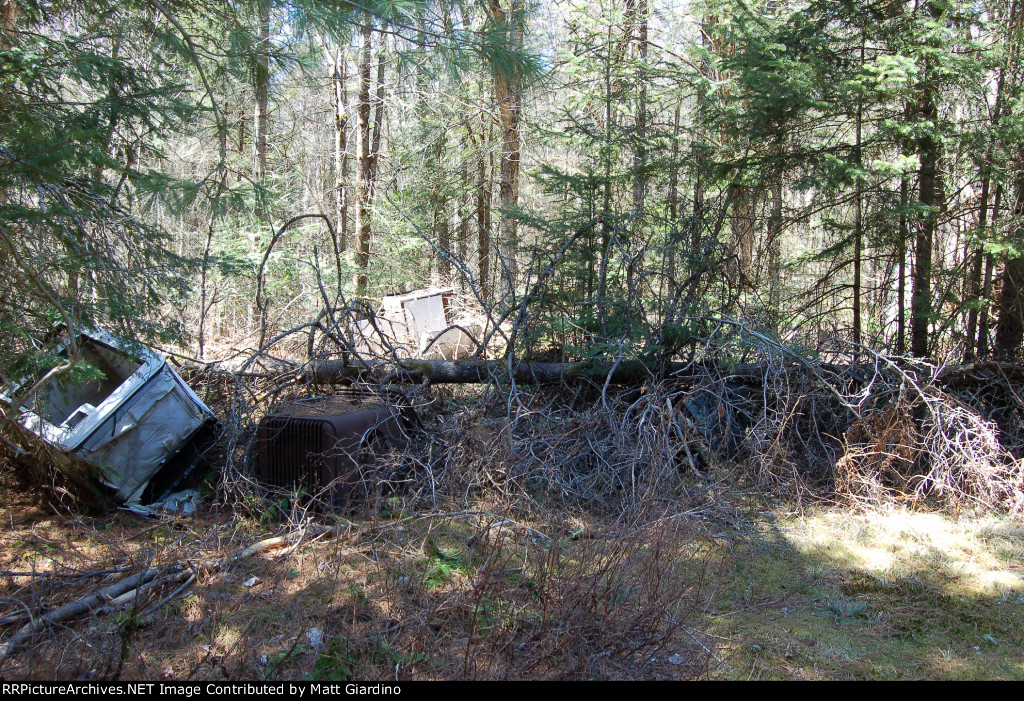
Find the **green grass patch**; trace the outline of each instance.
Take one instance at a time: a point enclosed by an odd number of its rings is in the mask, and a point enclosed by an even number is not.
[[[711,630],[724,641],[725,661],[713,674],[728,678],[887,679],[1024,679],[1024,549],[1020,545],[1021,526],[991,518],[958,520],[937,514],[890,510],[852,515],[838,510],[781,519],[724,551],[723,585],[714,600],[717,616],[712,616]]]

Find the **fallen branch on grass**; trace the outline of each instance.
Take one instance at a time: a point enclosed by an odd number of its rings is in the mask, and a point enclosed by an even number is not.
[[[150,568],[130,576],[92,593],[87,596],[65,605],[45,615],[33,618],[14,635],[11,639],[0,645],[0,663],[20,649],[33,635],[45,626],[55,624],[74,617],[89,613],[146,583],[150,582],[160,574],[158,570]]]
[[[0,622],[15,623],[27,617],[29,621],[8,640],[0,645],[0,663],[17,653],[31,637],[47,626],[93,613],[109,611],[139,600],[142,595],[172,583],[184,582],[158,603],[145,611],[150,614],[189,588],[196,581],[195,568],[174,565],[163,569],[151,567],[106,586],[44,615],[35,617],[28,611],[24,614],[5,616]],[[345,521],[335,525],[299,529],[283,535],[260,540],[227,557],[204,563],[200,568],[208,572],[223,569],[258,554],[296,543],[306,536],[355,534],[362,535],[381,533],[419,520],[485,515],[478,511],[428,513],[364,527]]]

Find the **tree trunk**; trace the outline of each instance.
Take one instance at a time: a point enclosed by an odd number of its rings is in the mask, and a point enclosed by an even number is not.
[[[780,173],[776,178],[772,190],[772,211],[768,223],[768,233],[766,245],[768,250],[769,302],[774,320],[779,318],[779,309],[781,301],[781,241],[783,230],[783,174]]]
[[[970,300],[971,306],[968,313],[968,320],[965,337],[964,362],[970,362],[976,358],[976,352],[979,309],[981,303],[983,263],[985,257],[983,243],[979,243],[972,256],[971,273],[967,283],[969,287],[965,296]],[[989,200],[990,179],[987,173],[982,180],[982,189],[980,199],[978,226],[978,238],[983,242],[986,237]]]
[[[993,351],[997,358],[1010,359],[1016,355],[1024,339],[1024,256],[1015,253],[1008,258],[1003,273],[999,304],[999,317]],[[1020,223],[1024,218],[1024,174],[1018,173],[1015,183],[1015,200],[1013,212],[1017,228],[1016,241],[1024,240],[1024,226]]]
[[[862,343],[862,290],[863,226],[863,191],[860,173],[858,172],[855,188],[855,210],[854,253],[853,308],[853,342],[858,345]],[[859,171],[862,166],[862,143],[863,109],[862,101],[858,99],[856,114],[854,162]],[[863,68],[865,56],[865,45],[862,39],[860,51],[860,63]]]
[[[756,285],[753,267],[753,258],[755,246],[754,235],[755,237],[752,195],[750,186],[738,183],[732,183],[731,188],[733,202],[732,206],[731,229],[737,257],[739,273],[739,285],[741,290],[754,290]]]
[[[932,299],[931,286],[933,245],[938,210],[940,205],[938,179],[939,144],[933,131],[938,116],[935,88],[931,81],[935,79],[932,58],[926,58],[918,118],[919,122],[930,122],[917,142],[920,159],[918,202],[926,209],[915,240],[915,259],[912,297],[911,352],[915,357],[925,358],[929,357],[929,332],[932,314]],[[940,11],[935,0],[928,2],[928,11],[934,17],[939,17]]]
[[[371,202],[373,189],[377,179],[385,110],[385,60],[387,35],[383,32],[386,27],[382,27],[381,42],[378,48],[376,91],[373,103],[373,115],[372,136],[369,155],[370,164]]]
[[[12,45],[9,38],[4,34],[15,31],[18,11],[18,7],[15,0],[0,0],[0,20],[2,23],[4,32],[0,32],[0,49],[8,49]]]
[[[985,359],[990,353],[989,343],[990,327],[990,303],[992,299],[995,264],[994,257],[987,253],[985,261],[985,271],[981,298],[982,302],[979,317],[978,340],[978,356]],[[998,182],[994,198],[992,216],[992,226],[995,227],[998,221],[1002,202],[1002,184]]]
[[[445,285],[449,282],[451,275],[451,243],[450,224],[448,207],[449,203],[446,187],[445,168],[445,155],[447,151],[447,142],[443,135],[438,140],[435,155],[436,160],[433,186],[431,196],[433,208],[433,230],[440,250],[436,254],[438,277],[441,285]]]
[[[987,318],[979,326],[980,317],[985,317],[988,313],[981,310],[990,293],[992,269],[992,259],[984,251],[984,242],[986,238],[991,180],[988,170],[991,166],[992,154],[991,144],[986,150],[984,162],[981,169],[983,174],[978,228],[980,241],[975,252],[970,280],[971,287],[969,297],[973,303],[969,315],[965,343],[965,362],[980,355],[982,326],[986,337],[985,350],[987,355]],[[997,128],[1001,116],[1006,75],[1006,66],[1002,65],[996,83],[995,105],[993,109],[992,126]],[[995,210],[993,214],[993,225],[1001,196],[1001,186],[997,184]],[[1014,0],[1010,16],[1010,26],[1013,27],[1016,4]],[[983,283],[982,270],[984,262],[985,276]],[[974,352],[977,347],[978,355]]]
[[[646,170],[647,164],[646,139],[647,123],[647,68],[646,64],[648,53],[648,0],[633,0],[636,2],[634,23],[637,55],[636,60],[636,89],[637,97],[635,117],[635,137],[633,191],[633,210],[640,218],[645,207],[647,180]]]
[[[517,222],[512,210],[517,206],[519,193],[519,179],[521,156],[521,141],[520,126],[522,107],[522,80],[518,70],[513,65],[493,69],[493,76],[496,101],[498,105],[501,130],[502,149],[499,164],[499,201],[502,213],[498,235],[498,243],[503,249],[514,250],[517,245]],[[494,26],[504,33],[512,52],[519,51],[522,47],[525,29],[524,24],[524,0],[509,0],[507,11],[500,0],[488,0],[489,17]],[[516,282],[516,271],[513,263],[502,276],[501,282],[504,293],[514,290]]]
[[[481,298],[486,301],[491,301],[490,264],[490,239],[492,186],[489,175],[489,161],[486,147],[487,139],[486,117],[481,113],[481,129],[478,140],[474,135],[471,126],[472,122],[467,120],[467,134],[476,151],[476,178],[475,217],[477,225],[477,279]]]
[[[269,90],[270,14],[270,0],[260,0],[258,4],[259,43],[256,62],[255,80],[254,141],[254,166],[257,182],[265,185],[267,156],[268,112]]]
[[[678,243],[679,231],[678,183],[680,166],[679,159],[679,144],[681,100],[677,100],[674,110],[673,119],[673,136],[671,144],[671,158],[668,185],[668,198],[669,216],[668,229],[665,242],[665,276],[667,283],[668,308],[673,315],[678,295],[678,287],[676,279],[676,251]]]
[[[1024,258],[1019,251],[1011,249],[1008,253],[1002,276],[999,304],[999,315],[993,351],[997,358],[1011,358],[1016,355],[1024,339]],[[1016,1],[1011,4],[1007,25],[1008,43],[1011,48],[1011,54],[1008,69],[1011,77],[1008,94],[1011,111],[1020,98],[1019,60],[1021,30]],[[1013,151],[1016,170],[1014,185],[1013,221],[1016,228],[1015,243],[1024,241],[1024,192],[1024,150],[1019,143],[1015,143]]]
[[[457,237],[457,255],[461,265],[465,265],[468,259],[468,244],[472,206],[472,195],[467,157],[463,155],[460,162],[460,192],[458,200],[458,215],[459,221]],[[465,276],[461,274],[458,277],[459,290],[464,290],[466,281]],[[466,139],[462,139],[460,150],[462,154],[468,154],[468,147]]]
[[[897,327],[896,342],[896,355],[903,355],[906,351],[906,269],[907,243],[909,235],[908,222],[906,211],[909,195],[909,184],[905,176],[901,178],[900,189],[900,206],[898,239],[897,244],[897,310],[896,323]]]
[[[931,280],[933,245],[935,226],[935,211],[927,211],[917,234],[915,244],[915,261],[913,277],[911,337],[911,352],[914,356],[922,358],[928,357],[929,328],[932,314],[931,295]],[[936,193],[935,182],[935,170],[937,162],[937,146],[931,138],[927,137],[921,141],[926,143],[921,153],[922,163],[920,173],[919,203],[930,208],[935,206]]]
[[[336,249],[340,267],[340,253],[344,251],[347,245],[348,221],[348,199],[347,194],[348,168],[347,139],[349,115],[347,107],[346,70],[347,58],[341,49],[337,49],[333,59],[331,76],[334,92],[334,162],[335,228],[338,239]]]
[[[18,7],[15,0],[0,0],[0,50],[9,50],[13,45],[11,34],[16,30],[17,22]],[[0,205],[6,204],[9,199],[8,193],[4,190],[0,188]],[[0,96],[0,108],[2,108],[6,100],[3,96]],[[2,258],[0,258],[3,263],[8,262]]]
[[[356,263],[357,269],[354,282],[356,296],[363,296],[367,295],[368,281],[367,270],[370,258],[371,232],[370,210],[372,193],[371,126],[371,79],[372,39],[373,27],[371,18],[364,16],[364,24],[360,30],[361,41],[358,71],[359,79],[357,114],[357,172],[355,233],[356,237]]]

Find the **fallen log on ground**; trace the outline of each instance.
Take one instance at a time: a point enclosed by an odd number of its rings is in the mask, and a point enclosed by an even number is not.
[[[984,361],[944,368],[936,375],[936,383],[945,386],[954,387],[973,384],[984,379],[1001,379],[1024,383],[1024,365],[1008,362]]]
[[[709,373],[741,384],[760,385],[769,366],[754,363],[729,365],[713,361],[652,363],[631,360],[618,363],[609,361],[555,362],[521,362],[513,364],[511,376],[519,384],[576,384],[587,381],[620,385],[640,384],[654,377],[679,380],[708,378]],[[511,377],[507,360],[430,360],[414,359],[394,361],[376,360],[363,363],[340,359],[310,361],[301,368],[297,375],[299,380],[323,384],[342,384],[355,381],[378,383],[417,384],[427,381],[431,384],[463,384],[505,380]],[[986,378],[1024,381],[1024,365],[1004,362],[978,362],[965,365],[942,368],[931,380],[940,386],[958,386],[979,381]],[[840,365],[809,362],[790,364],[795,368],[803,366],[854,379],[863,376],[868,377],[884,367],[871,363]],[[928,382],[927,374],[919,369],[916,373],[920,382]]]
[[[679,379],[705,377],[715,364],[674,362],[657,365],[634,360],[620,362],[522,362],[514,364],[510,374],[508,361],[503,360],[415,360],[355,362],[344,360],[318,360],[307,363],[298,375],[298,380],[324,384],[342,384],[354,381],[379,383],[418,384],[426,381],[432,384],[464,384],[513,379],[519,384],[576,384],[587,381],[620,385],[641,384],[651,378],[661,376]],[[737,381],[759,382],[764,369],[755,363],[719,370],[722,374]]]

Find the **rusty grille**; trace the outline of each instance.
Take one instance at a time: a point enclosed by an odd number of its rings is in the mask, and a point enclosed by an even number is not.
[[[324,487],[325,440],[329,438],[330,426],[328,422],[309,417],[271,416],[261,422],[259,433],[260,451],[260,480],[267,485],[287,489],[319,490]]]
[[[321,497],[336,507],[346,504],[354,495],[349,494],[354,486],[362,484],[364,491],[368,491],[374,481],[373,450],[382,441],[394,445],[403,444],[402,415],[396,408],[379,402],[376,398],[347,393],[340,396],[297,402],[279,407],[260,422],[258,429],[258,478],[264,485],[286,490],[301,490]]]

